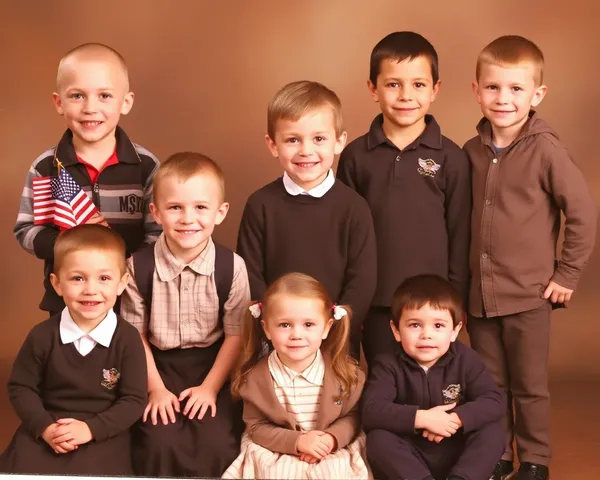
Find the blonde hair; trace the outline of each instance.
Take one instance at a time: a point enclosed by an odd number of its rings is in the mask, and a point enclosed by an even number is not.
[[[270,138],[274,140],[276,122],[281,119],[296,121],[309,112],[321,107],[327,107],[331,108],[334,118],[336,136],[339,137],[343,132],[343,121],[341,103],[338,97],[334,92],[318,82],[308,81],[297,81],[286,85],[279,90],[271,100],[268,105],[267,112],[267,131]]]
[[[185,181],[194,176],[207,174],[213,175],[219,184],[221,195],[220,202],[224,201],[225,191],[225,184],[223,172],[217,164],[210,158],[202,154],[194,152],[180,152],[172,155],[162,162],[156,172],[153,178],[153,195],[155,203],[162,183],[166,177],[176,176],[179,180]]]
[[[328,335],[321,345],[321,351],[331,362],[332,369],[341,385],[339,400],[347,397],[358,382],[358,366],[355,360],[348,355],[350,326],[352,313],[350,307],[342,306],[349,313],[339,320],[334,320]],[[326,319],[332,318],[332,312],[333,304],[325,288],[315,279],[307,275],[299,273],[288,273],[271,284],[266,291],[262,305],[262,319],[268,319],[271,308],[278,296],[292,296],[311,299],[322,304],[323,314]],[[260,323],[260,319],[254,318],[248,310],[242,326],[242,354],[234,371],[232,383],[232,392],[234,396],[239,397],[240,388],[249,372],[253,369],[264,354],[264,345],[269,345],[269,351],[273,350]]]
[[[515,66],[522,63],[529,63],[535,68],[534,79],[536,85],[541,85],[543,81],[544,59],[543,53],[535,43],[523,37],[515,35],[508,35],[497,38],[485,47],[481,52],[478,57],[476,68],[476,79],[478,80],[481,72],[482,66],[486,64],[491,64],[501,66]]]
[[[126,272],[126,247],[123,238],[113,230],[104,226],[97,224],[83,224],[64,231],[57,238],[54,247],[54,273],[58,274],[67,256],[73,252],[92,250],[102,251],[108,254],[112,253],[117,255],[119,259],[119,269],[122,275]]]

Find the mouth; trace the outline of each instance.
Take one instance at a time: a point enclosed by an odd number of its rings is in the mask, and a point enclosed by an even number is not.
[[[502,114],[507,114],[516,112],[514,110],[508,111],[492,110],[493,113]]]
[[[93,128],[98,126],[102,124],[104,122],[100,121],[80,121],[79,123],[85,128]]]
[[[287,348],[290,350],[298,350],[304,348],[306,348],[306,346],[288,346]]]
[[[82,306],[87,307],[94,307],[99,305],[103,302],[97,301],[81,301],[79,302]]]
[[[419,345],[418,350],[425,351],[429,351],[434,350],[437,348],[433,346],[420,346]]]
[[[176,234],[177,233],[184,235],[191,235],[201,232],[198,230],[176,230]]]
[[[393,108],[393,110],[402,113],[409,113],[418,110],[418,108],[416,107],[409,108],[405,107],[401,108]]]
[[[295,163],[294,165],[300,168],[304,168],[306,169],[311,168],[317,165],[318,165],[319,162],[302,162],[298,163]]]

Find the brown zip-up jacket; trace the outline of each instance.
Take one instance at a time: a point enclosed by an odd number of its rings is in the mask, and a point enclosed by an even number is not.
[[[264,357],[248,375],[240,390],[244,405],[243,417],[250,440],[273,452],[293,455],[297,454],[296,446],[298,439],[303,433],[292,417],[280,403],[276,396],[272,378],[268,366],[268,357]],[[338,449],[344,448],[356,437],[360,430],[360,417],[358,403],[364,386],[365,374],[359,370],[358,384],[345,400],[337,400],[340,387],[331,366],[329,359],[325,356],[325,370],[318,417],[315,429],[329,433],[336,438]]]
[[[501,316],[523,312],[539,307],[544,301],[542,294],[551,280],[564,287],[574,290],[593,249],[596,234],[597,208],[583,175],[554,131],[532,111],[519,136],[507,147],[496,155],[492,142],[492,130],[488,119],[482,119],[477,126],[478,136],[468,141],[464,147],[472,167],[473,208],[472,213],[470,264],[472,281],[470,291],[470,313],[475,316]],[[561,221],[561,210],[565,217],[564,241],[560,258],[555,257]]]

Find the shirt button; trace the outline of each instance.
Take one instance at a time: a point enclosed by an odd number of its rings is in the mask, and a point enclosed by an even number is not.
[[[396,158],[396,160],[397,162],[401,160],[401,155],[398,155]]]
[[[183,287],[183,292],[188,292],[189,290],[189,288],[187,287]]]
[[[498,162],[498,159],[496,158],[495,158],[491,161],[495,164],[499,163]]]
[[[488,258],[488,254],[486,253],[482,253],[482,257],[483,259],[487,259]]]
[[[489,206],[492,203],[491,200],[487,199],[485,200],[485,204]]]

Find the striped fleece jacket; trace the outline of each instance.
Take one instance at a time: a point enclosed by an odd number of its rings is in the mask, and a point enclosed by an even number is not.
[[[45,152],[34,161],[28,172],[21,198],[17,221],[14,229],[14,233],[19,243],[25,250],[39,258],[44,260],[44,281],[45,293],[39,308],[51,312],[58,312],[64,307],[64,303],[54,290],[49,281],[49,276],[53,269],[53,254],[54,244],[60,230],[56,227],[51,225],[34,225],[32,182],[35,177],[56,176],[58,173],[55,159],[59,160],[74,179],[91,198],[112,229],[122,235],[125,241],[128,255],[139,249],[143,243],[155,241],[161,231],[149,211],[149,206],[152,196],[152,179],[159,163],[156,157],[144,148],[132,143],[121,128],[117,127],[116,134],[118,163],[107,167],[101,172],[93,185],[84,164],[78,161],[72,142],[72,132],[67,130],[56,147]]]

